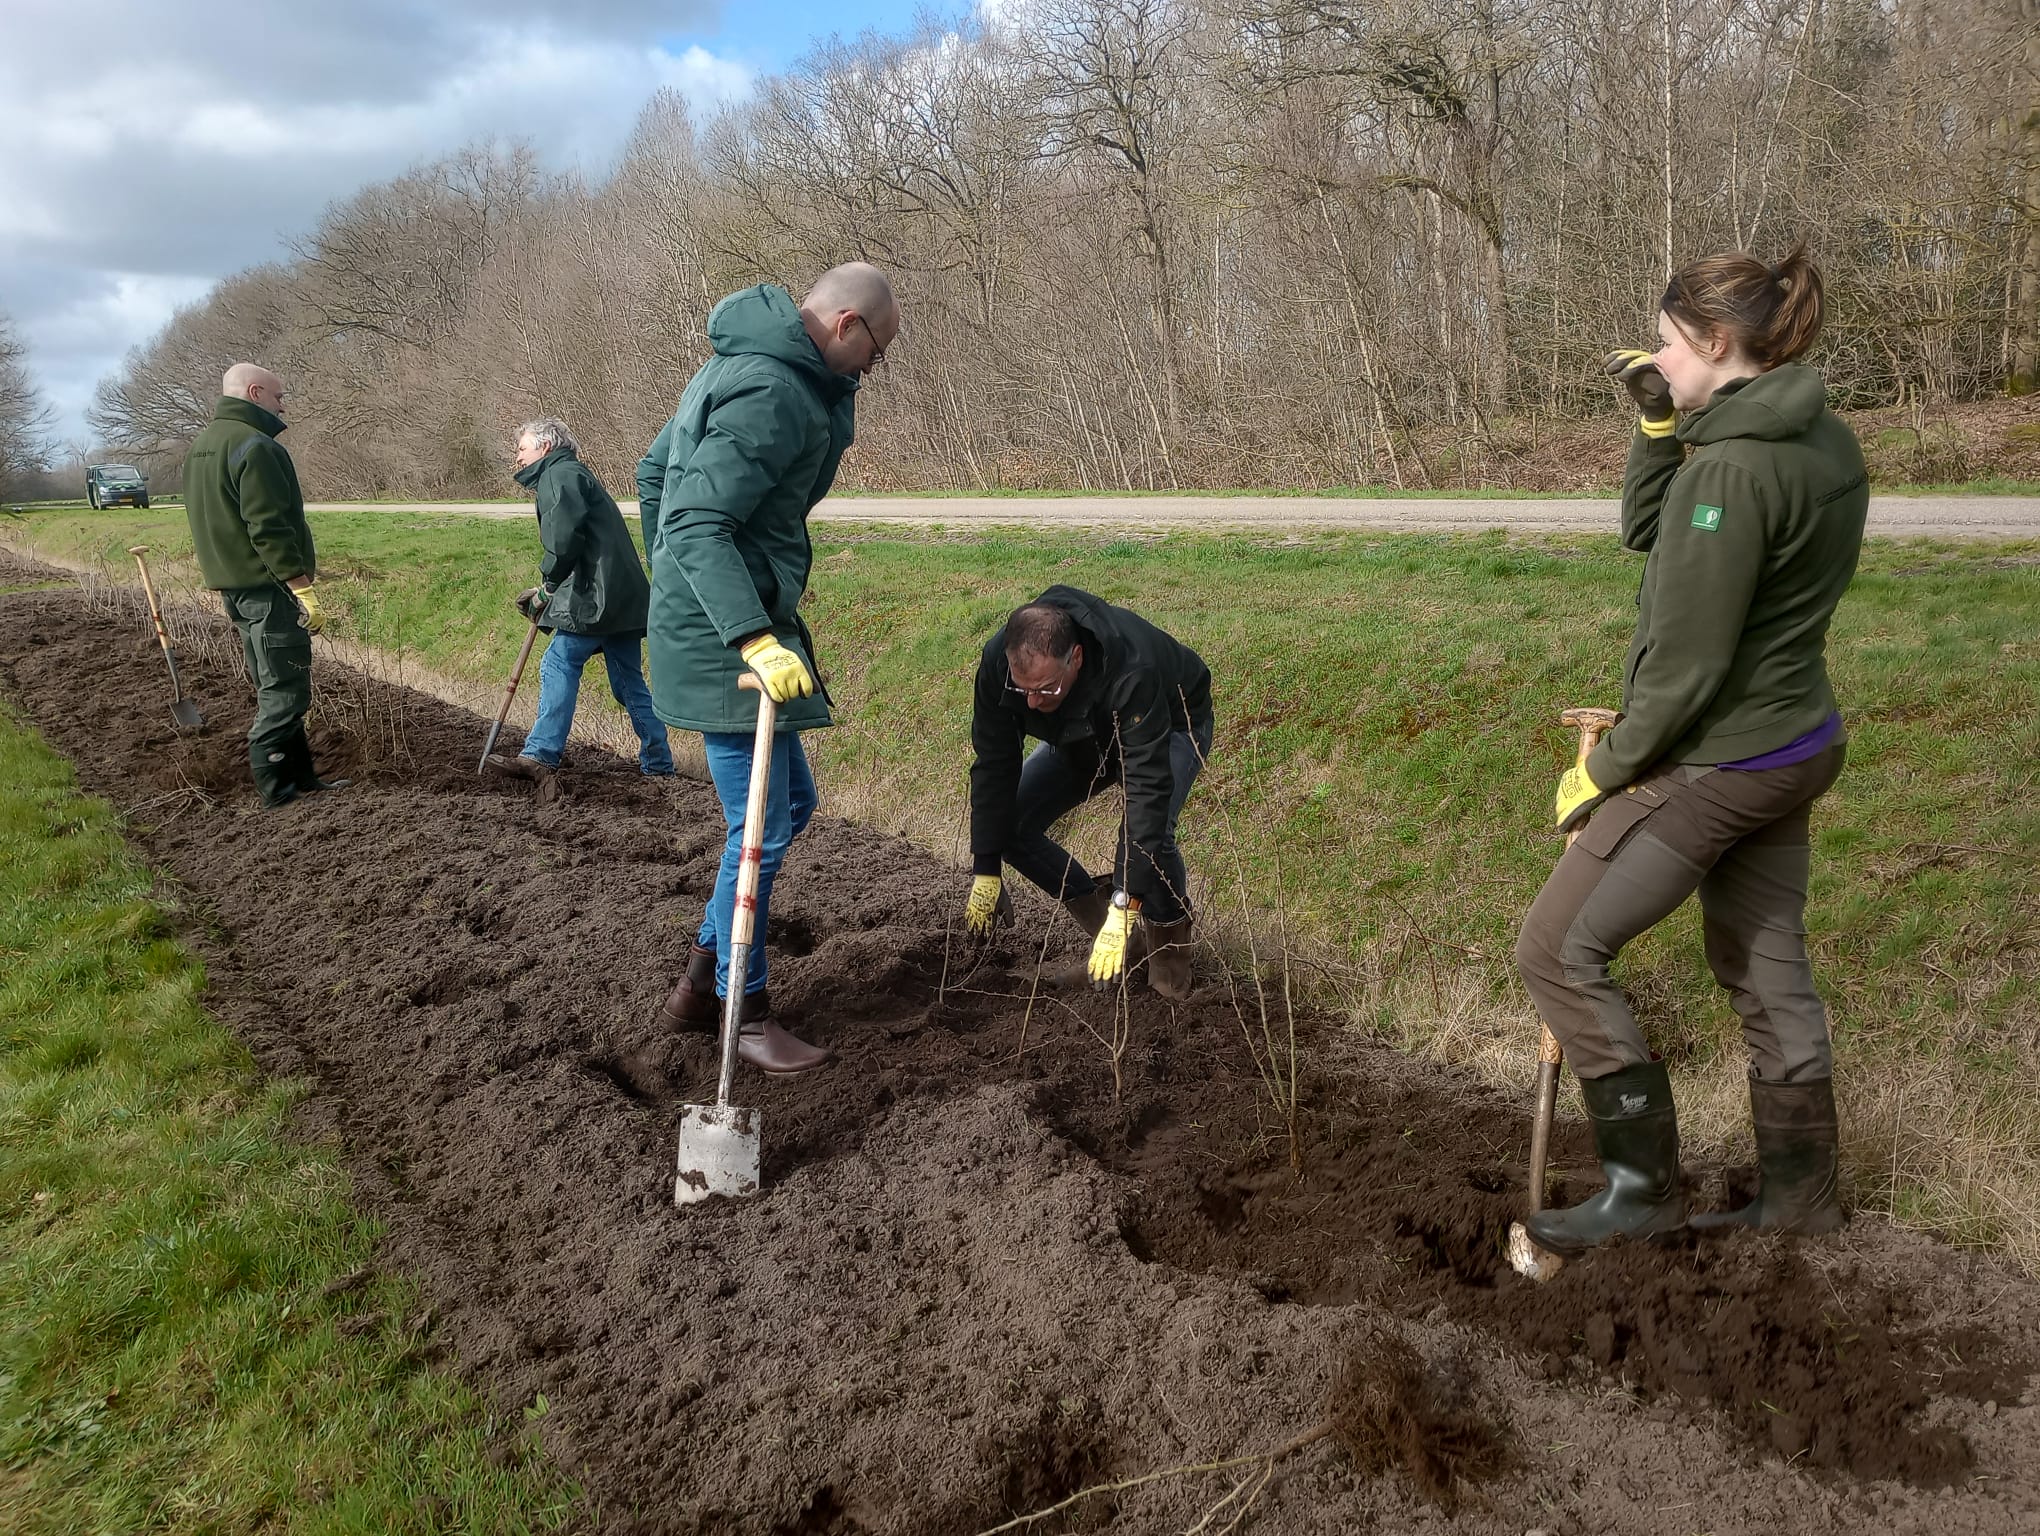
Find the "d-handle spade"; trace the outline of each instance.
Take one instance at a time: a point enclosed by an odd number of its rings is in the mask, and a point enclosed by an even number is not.
[[[478,774],[487,772],[487,760],[493,750],[519,686],[539,631],[538,617],[534,616],[531,620],[513,671],[506,685],[500,706],[487,734],[478,765]]]
[[[195,730],[204,727],[204,717],[195,702],[184,696],[174,651],[169,641],[160,606],[145,559],[148,545],[131,546],[128,551],[137,561],[156,635],[165,658],[173,690],[171,711],[175,724],[182,728]]]
[[[719,1196],[744,1197],[758,1193],[762,1177],[762,1114],[758,1110],[735,1106],[729,1102],[737,1056],[746,969],[754,938],[765,807],[770,781],[777,707],[754,675],[740,676],[738,688],[759,692],[758,715],[745,811],[727,962],[730,981],[723,1006],[717,1098],[714,1104],[681,1106],[675,1201],[678,1207]]]
[[[1531,1139],[1528,1190],[1529,1213],[1534,1214],[1543,1209],[1551,1131],[1554,1119],[1562,1051],[1547,1025],[1541,1029],[1536,1097]],[[1508,1255],[1512,1268],[1535,1281],[1550,1279],[1564,1263],[1560,1257],[1535,1245],[1522,1221],[1511,1224],[1508,1235]],[[1619,718],[1618,712],[1602,708],[1583,707],[1564,710],[1560,723],[1580,730],[1576,761],[1583,765],[1594,747]],[[1567,835],[1568,848],[1580,833],[1577,827]]]

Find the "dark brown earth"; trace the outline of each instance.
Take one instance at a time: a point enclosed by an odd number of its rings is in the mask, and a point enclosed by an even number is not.
[[[1042,1531],[2014,1532],[2040,1529],[2040,1291],[2004,1266],[1865,1219],[1822,1244],[1753,1237],[1607,1250],[1537,1288],[1507,1270],[1498,1241],[1520,1204],[1527,1121],[1521,1102],[1305,1019],[1301,1174],[1245,1043],[1253,1002],[1210,973],[1189,1007],[1134,995],[1115,1102],[1110,998],[1025,999],[1048,913],[1025,901],[1017,936],[980,955],[949,933],[962,881],[915,847],[824,816],[796,845],[775,892],[768,952],[782,1017],[842,1052],[831,1070],[785,1082],[742,1075],[737,1099],[764,1112],[768,1192],[750,1203],[672,1208],[675,1106],[714,1094],[710,1037],[665,1038],[651,1021],[712,883],[721,829],[708,789],[584,755],[551,802],[474,778],[480,721],[323,664],[314,736],[323,769],[355,774],[355,787],[270,814],[258,810],[240,745],[250,703],[223,642],[186,657],[208,730],[185,740],[170,728],[164,670],[136,604],[20,586],[52,577],[0,556],[0,695],[76,762],[82,784],[121,808],[208,964],[209,1001],[272,1073],[309,1081],[302,1128],[343,1148],[359,1204],[387,1224],[381,1264],[418,1277],[431,1308],[420,1322],[508,1412],[544,1393],[543,1444],[588,1490],[591,1522],[617,1532],[962,1534],[996,1528],[1096,1485],[1128,1483],[1023,1528]],[[1558,1150],[1587,1188],[1586,1145],[1574,1128]]]

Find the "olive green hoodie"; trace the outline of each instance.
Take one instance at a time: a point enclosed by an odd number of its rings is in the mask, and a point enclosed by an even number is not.
[[[1868,506],[1867,472],[1853,431],[1827,409],[1822,376],[1809,366],[1789,364],[1723,387],[1668,438],[1635,437],[1625,479],[1621,530],[1625,548],[1647,552],[1636,629],[1624,671],[1623,720],[1604,738],[1587,763],[1595,785],[1611,790],[1630,784],[1659,761],[1709,764],[1739,761],[1777,749],[1816,728],[1837,708],[1823,660],[1829,620],[1857,565]]]
[[[756,695],[737,688],[749,669],[738,646],[768,630],[815,668],[812,639],[797,612],[813,561],[806,514],[828,491],[853,433],[856,378],[833,373],[806,331],[799,308],[784,289],[761,284],[728,296],[711,310],[707,330],[716,354],[697,372],[637,470],[642,522],[651,575],[648,651],[656,712],[668,725],[707,732],[750,732],[756,723]],[[779,730],[805,730],[831,724],[826,695],[792,699],[777,712]]]

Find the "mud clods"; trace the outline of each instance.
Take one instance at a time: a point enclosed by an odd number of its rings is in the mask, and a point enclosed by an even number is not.
[[[1426,1500],[1451,1511],[1470,1487],[1500,1475],[1509,1464],[1505,1413],[1499,1404],[1483,1406],[1476,1399],[1475,1373],[1463,1358],[1448,1356],[1431,1362],[1406,1340],[1378,1329],[1347,1357],[1326,1408],[1333,1437],[1363,1473],[1400,1472]]]
[[[414,1276],[441,1317],[434,1336],[507,1414],[544,1392],[543,1448],[587,1488],[592,1523],[621,1536],[966,1536],[1112,1483],[1029,1531],[1177,1531],[1226,1525],[1261,1536],[1444,1525],[1466,1536],[1697,1528],[1639,1522],[1638,1510],[1691,1505],[1716,1533],[1864,1529],[1955,1536],[2040,1527],[2040,1430],[2026,1371],[2040,1343],[2040,1295],[2019,1277],[1868,1220],[1820,1245],[1746,1237],[1599,1252],[1538,1289],[1508,1270],[1499,1243],[1521,1203],[1528,1101],[1356,1040],[1331,1019],[1302,1019],[1301,1176],[1223,988],[1176,1007],[1136,994],[1115,1091],[1109,998],[1036,994],[1032,968],[1077,954],[1068,919],[1023,891],[1017,931],[981,948],[954,931],[964,878],[908,844],[823,815],[789,851],[766,932],[775,1010],[795,1032],[839,1050],[832,1068],[790,1080],[744,1075],[739,1100],[763,1119],[764,1192],[674,1211],[677,1112],[714,1094],[714,1036],[667,1034],[652,1021],[686,954],[724,837],[714,794],[578,748],[557,803],[475,778],[483,722],[422,697],[315,715],[319,760],[357,784],[274,813],[258,811],[239,756],[251,699],[227,667],[190,666],[206,733],[172,737],[154,641],[55,589],[0,594],[0,693],[129,818],[130,835],[174,881],[178,923],[207,960],[207,1001],[272,1073],[305,1079],[302,1129],[343,1148],[357,1201],[385,1230],[377,1270]],[[1321,1439],[1264,1467],[1253,1453],[1308,1432],[1328,1403],[1344,1454]],[[1586,1188],[1592,1163],[1578,1127],[1562,1128],[1553,1156]],[[345,705],[362,687],[320,657],[320,698]],[[1152,1477],[1237,1458],[1237,1471]],[[304,859],[345,877],[303,879]]]

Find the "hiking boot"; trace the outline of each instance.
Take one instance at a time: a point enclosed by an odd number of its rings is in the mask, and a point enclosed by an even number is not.
[[[484,767],[489,771],[498,775],[518,778],[533,782],[543,782],[551,778],[555,769],[533,758],[496,753],[489,753],[483,760]]]
[[[1541,1247],[1563,1257],[1575,1257],[1619,1235],[1636,1238],[1674,1232],[1685,1225],[1686,1208],[1679,1180],[1677,1120],[1667,1068],[1659,1059],[1581,1082],[1607,1187],[1584,1202],[1564,1210],[1538,1212],[1524,1221],[1531,1238]]]
[[[773,1021],[766,988],[745,996],[740,1017],[738,1055],[743,1062],[771,1075],[794,1075],[822,1067],[834,1059],[833,1049],[804,1042]]]
[[[659,1020],[670,1029],[677,1031],[714,1030],[719,1022],[719,1006],[714,984],[717,951],[697,944],[691,948],[683,975],[670,991],[659,1010]]]
[[[1171,1001],[1179,1002],[1187,1000],[1194,989],[1192,969],[1192,918],[1186,915],[1172,924],[1156,924],[1143,920],[1140,926],[1146,958],[1148,985],[1158,994]]]
[[[1794,1083],[1771,1083],[1752,1077],[1749,1082],[1761,1182],[1756,1198],[1738,1210],[1695,1215],[1689,1224],[1698,1231],[1716,1231],[1738,1227],[1761,1228],[1810,1235],[1832,1233],[1847,1221],[1838,1193],[1838,1121],[1830,1078]]]

